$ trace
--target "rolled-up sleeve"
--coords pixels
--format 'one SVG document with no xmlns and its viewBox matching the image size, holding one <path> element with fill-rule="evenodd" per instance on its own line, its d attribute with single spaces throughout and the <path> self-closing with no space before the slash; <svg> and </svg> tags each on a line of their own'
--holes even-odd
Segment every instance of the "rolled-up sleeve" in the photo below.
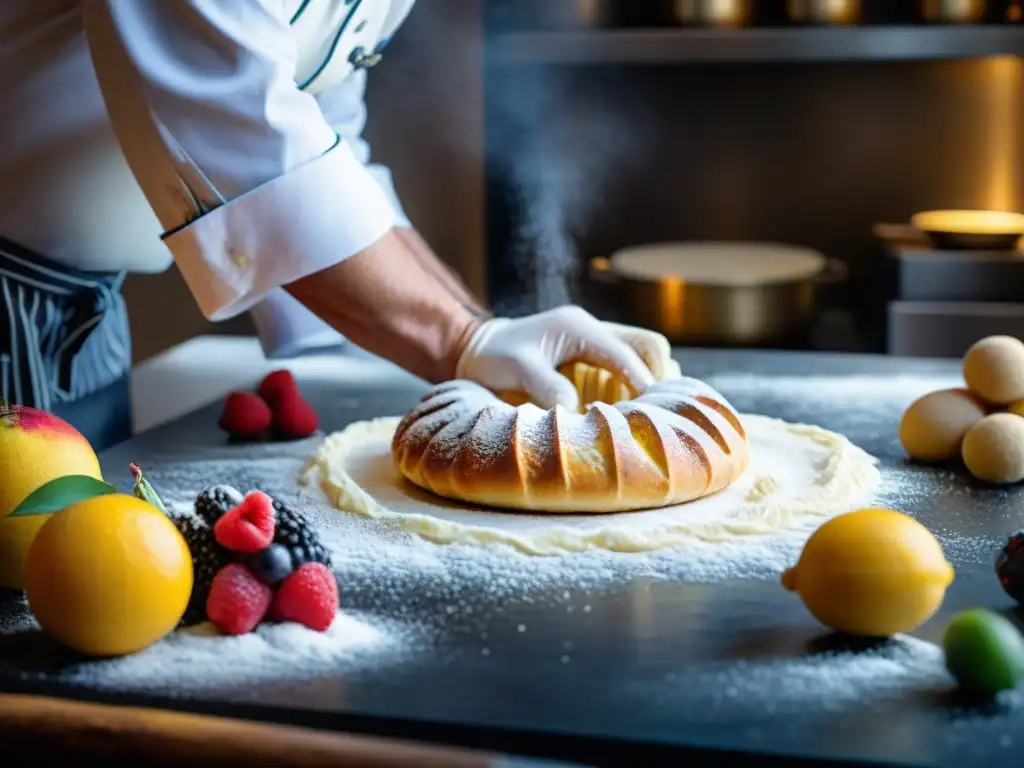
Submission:
<svg viewBox="0 0 1024 768">
<path fill-rule="evenodd" d="M 338 263 L 380 239 L 395 223 L 394 205 L 378 181 L 325 116 L 318 101 L 295 85 L 296 50 L 281 3 L 270 0 L 83 0 L 82 10 L 88 41 L 108 112 L 128 163 L 165 230 L 164 239 L 205 316 L 216 321 L 247 311 L 270 291 Z"/>
<path fill-rule="evenodd" d="M 365 95 L 367 76 L 367 70 L 359 70 L 339 85 L 318 95 L 317 99 L 328 122 L 341 138 L 352 150 L 357 159 L 363 164 L 387 197 L 395 214 L 395 226 L 410 227 L 410 223 L 395 187 L 391 172 L 387 166 L 371 161 L 371 148 L 364 134 L 367 118 Z"/>
</svg>

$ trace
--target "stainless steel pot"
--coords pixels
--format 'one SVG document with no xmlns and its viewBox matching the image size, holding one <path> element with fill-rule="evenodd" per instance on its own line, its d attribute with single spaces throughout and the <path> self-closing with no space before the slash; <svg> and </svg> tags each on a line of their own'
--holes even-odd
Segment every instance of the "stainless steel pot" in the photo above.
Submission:
<svg viewBox="0 0 1024 768">
<path fill-rule="evenodd" d="M 533 29 L 537 28 L 547 31 L 567 31 L 614 26 L 620 9 L 618 0 L 559 0 L 555 3 L 550 0 L 515 0 L 508 8 L 502 8 L 501 23 L 515 29 L 524 28 Z"/>
<path fill-rule="evenodd" d="M 602 28 L 614 25 L 617 19 L 617 7 L 614 0 L 576 0 L 575 20 L 578 27 Z"/>
<path fill-rule="evenodd" d="M 921 0 L 921 13 L 924 20 L 930 23 L 972 23 L 982 21 L 985 16 L 987 4 L 985 0 Z"/>
<path fill-rule="evenodd" d="M 860 0 L 787 0 L 787 12 L 790 19 L 796 23 L 805 24 L 832 25 L 846 25 L 855 24 L 859 21 L 862 9 Z"/>
<path fill-rule="evenodd" d="M 595 258 L 590 263 L 591 278 L 612 287 L 622 308 L 623 321 L 662 332 L 674 343 L 731 346 L 758 346 L 809 329 L 819 307 L 818 292 L 822 285 L 844 281 L 848 273 L 844 263 L 805 248 L 764 243 L 711 243 L 691 242 L 648 245 L 619 251 L 608 258 Z"/>
<path fill-rule="evenodd" d="M 750 21 L 753 11 L 753 0 L 674 0 L 673 11 L 677 22 L 681 24 L 720 27 L 739 27 L 746 26 Z"/>
</svg>

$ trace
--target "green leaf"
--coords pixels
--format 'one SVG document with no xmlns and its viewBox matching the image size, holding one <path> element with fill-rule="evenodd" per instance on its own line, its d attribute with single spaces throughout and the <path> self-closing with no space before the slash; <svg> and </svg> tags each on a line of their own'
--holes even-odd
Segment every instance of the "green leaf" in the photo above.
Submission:
<svg viewBox="0 0 1024 768">
<path fill-rule="evenodd" d="M 148 503 L 158 509 L 166 515 L 170 516 L 168 510 L 159 495 L 150 483 L 143 476 L 141 468 L 136 464 L 132 463 L 130 467 L 135 482 L 134 489 L 134 495 L 138 498 Z"/>
<path fill-rule="evenodd" d="M 58 478 L 42 486 L 25 498 L 9 516 L 12 518 L 48 514 L 59 511 L 77 502 L 99 496 L 118 493 L 114 486 L 92 477 L 81 475 L 70 475 Z"/>
</svg>

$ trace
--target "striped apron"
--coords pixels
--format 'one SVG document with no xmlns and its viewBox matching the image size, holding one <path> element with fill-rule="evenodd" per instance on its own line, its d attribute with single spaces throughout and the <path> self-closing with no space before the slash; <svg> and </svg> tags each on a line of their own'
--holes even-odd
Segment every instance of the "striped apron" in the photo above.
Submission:
<svg viewBox="0 0 1024 768">
<path fill-rule="evenodd" d="M 0 398 L 10 403 L 34 407 L 60 416 L 81 431 L 99 452 L 131 436 L 130 386 L 131 347 L 127 313 L 120 290 L 125 274 L 81 272 L 52 262 L 0 236 Z"/>
</svg>

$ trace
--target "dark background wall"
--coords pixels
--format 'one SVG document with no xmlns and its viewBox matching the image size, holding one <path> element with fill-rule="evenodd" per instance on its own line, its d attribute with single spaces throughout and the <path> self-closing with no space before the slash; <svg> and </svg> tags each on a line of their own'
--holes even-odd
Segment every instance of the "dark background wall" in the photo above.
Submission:
<svg viewBox="0 0 1024 768">
<path fill-rule="evenodd" d="M 878 222 L 906 222 L 913 212 L 934 207 L 1021 208 L 1022 70 L 1018 58 L 999 58 L 936 62 L 671 65 L 651 67 L 593 67 L 503 70 L 494 77 L 507 90 L 516 82 L 557 82 L 558 104 L 544 108 L 544 119 L 528 127 L 538 138 L 520 139 L 524 155 L 580 165 L 602 160 L 601 182 L 588 191 L 563 191 L 569 213 L 559 223 L 571 237 L 577 263 L 628 245 L 661 240 L 768 240 L 807 245 L 848 263 L 852 275 L 844 299 L 862 304 L 881 299 L 876 278 L 882 257 L 871 227 Z M 507 296 L 517 292 L 514 271 L 516 222 L 493 228 L 509 241 L 492 249 L 492 289 Z M 488 125 L 489 143 L 500 141 L 504 129 Z M 513 218 L 532 215 L 512 204 Z"/>
</svg>

